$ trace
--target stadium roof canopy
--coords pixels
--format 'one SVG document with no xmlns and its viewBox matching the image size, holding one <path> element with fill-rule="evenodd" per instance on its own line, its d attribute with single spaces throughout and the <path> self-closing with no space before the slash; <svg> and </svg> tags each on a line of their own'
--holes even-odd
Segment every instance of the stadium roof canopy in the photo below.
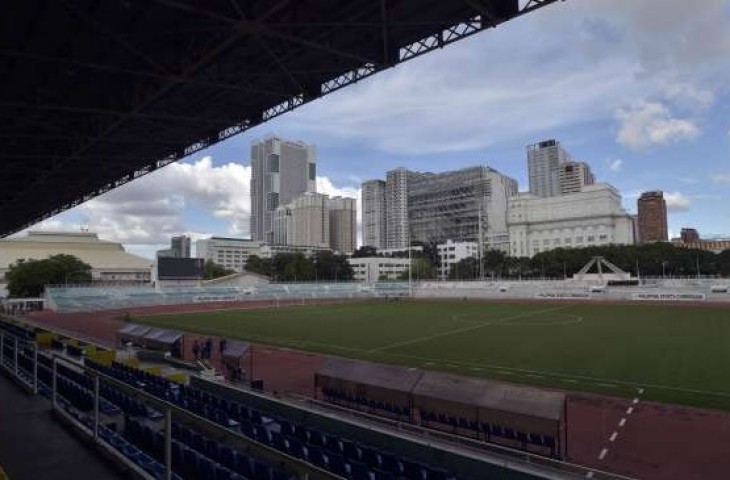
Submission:
<svg viewBox="0 0 730 480">
<path fill-rule="evenodd" d="M 8 235 L 290 110 L 382 70 L 556 1 L 548 0 L 132 0 L 24 0 L 7 5 L 0 20 L 0 160 L 0 236 Z"/>
</svg>

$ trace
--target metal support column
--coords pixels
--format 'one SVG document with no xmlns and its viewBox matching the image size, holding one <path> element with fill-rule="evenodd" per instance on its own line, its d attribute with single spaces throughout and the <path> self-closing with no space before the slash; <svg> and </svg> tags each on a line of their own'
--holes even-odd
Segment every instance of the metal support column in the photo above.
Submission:
<svg viewBox="0 0 730 480">
<path fill-rule="evenodd" d="M 18 376 L 18 350 L 19 344 L 18 339 L 19 338 L 15 337 L 14 346 L 14 374 L 17 378 Z"/>
<path fill-rule="evenodd" d="M 168 407 L 165 411 L 165 480 L 172 480 L 172 463 L 171 454 L 172 432 L 172 410 Z"/>
<path fill-rule="evenodd" d="M 58 409 L 57 398 L 57 358 L 53 357 L 52 380 L 52 402 L 54 409 Z"/>
<path fill-rule="evenodd" d="M 34 394 L 38 395 L 38 346 L 34 342 L 33 349 L 33 386 Z"/>
<path fill-rule="evenodd" d="M 4 345 L 5 337 L 3 332 L 0 332 L 0 365 L 4 365 Z"/>
<path fill-rule="evenodd" d="M 98 374 L 94 378 L 94 418 L 93 429 L 94 437 L 95 441 L 98 441 L 99 423 L 99 407 L 100 397 L 99 393 L 100 381 Z"/>
</svg>

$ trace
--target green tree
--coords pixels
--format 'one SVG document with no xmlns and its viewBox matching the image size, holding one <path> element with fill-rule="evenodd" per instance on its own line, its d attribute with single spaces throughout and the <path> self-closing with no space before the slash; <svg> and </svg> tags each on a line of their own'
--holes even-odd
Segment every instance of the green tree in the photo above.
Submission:
<svg viewBox="0 0 730 480">
<path fill-rule="evenodd" d="M 245 268 L 245 269 L 250 272 L 262 275 L 271 276 L 271 259 L 262 258 L 256 255 L 249 255 Z"/>
<path fill-rule="evenodd" d="M 225 268 L 217 264 L 211 260 L 207 260 L 204 265 L 204 279 L 208 280 L 217 278 L 233 274 L 235 270 Z"/>
<path fill-rule="evenodd" d="M 338 255 L 328 251 L 321 251 L 316 253 L 312 259 L 315 267 L 315 279 L 320 280 L 351 281 L 354 277 L 354 272 L 345 255 Z"/>
<path fill-rule="evenodd" d="M 372 257 L 377 256 L 377 250 L 375 247 L 367 246 L 362 246 L 355 251 L 352 255 L 353 258 L 357 258 Z"/>
<path fill-rule="evenodd" d="M 436 271 L 433 265 L 425 258 L 413 258 L 411 265 L 412 273 L 411 278 L 414 280 L 424 280 L 436 278 Z M 408 268 L 400 274 L 399 279 L 404 280 L 408 280 L 409 277 Z"/>
<path fill-rule="evenodd" d="M 312 260 L 307 258 L 303 253 L 299 252 L 291 255 L 288 262 L 284 265 L 283 274 L 281 280 L 288 281 L 294 281 L 298 282 L 315 280 L 316 279 L 314 264 Z"/>
<path fill-rule="evenodd" d="M 479 277 L 479 260 L 473 257 L 468 257 L 452 265 L 449 271 L 448 280 L 473 280 Z"/>
<path fill-rule="evenodd" d="M 53 284 L 86 283 L 91 282 L 91 266 L 72 255 L 59 254 L 40 260 L 19 260 L 14 264 L 10 265 L 6 277 L 9 296 L 18 298 L 27 297 L 35 298 L 41 296 L 46 285 Z"/>
</svg>

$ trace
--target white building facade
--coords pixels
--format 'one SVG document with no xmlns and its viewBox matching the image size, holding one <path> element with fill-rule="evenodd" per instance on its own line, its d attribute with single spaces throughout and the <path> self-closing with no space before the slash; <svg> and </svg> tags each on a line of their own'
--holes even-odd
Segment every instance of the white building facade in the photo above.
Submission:
<svg viewBox="0 0 730 480">
<path fill-rule="evenodd" d="M 615 244 L 629 245 L 634 243 L 634 217 L 623 210 L 620 193 L 612 186 L 600 183 L 584 187 L 579 193 L 550 197 L 540 197 L 525 193 L 519 194 L 509 200 L 508 220 L 510 255 L 517 257 L 531 257 L 538 253 L 558 248 L 574 248 Z"/>
<path fill-rule="evenodd" d="M 454 242 L 449 240 L 445 243 L 437 245 L 437 249 L 439 260 L 439 264 L 437 270 L 437 275 L 440 280 L 444 280 L 448 279 L 451 270 L 455 264 L 467 258 L 480 258 L 479 245 L 477 242 Z"/>
<path fill-rule="evenodd" d="M 211 261 L 222 267 L 235 270 L 237 272 L 244 272 L 246 264 L 250 255 L 261 255 L 261 249 L 262 243 L 253 240 L 221 237 L 214 237 L 207 239 L 201 239 L 196 242 L 196 257 Z"/>
<path fill-rule="evenodd" d="M 360 258 L 349 258 L 348 262 L 354 270 L 354 280 L 367 283 L 374 283 L 379 281 L 396 280 L 403 272 L 407 272 L 409 265 L 409 258 L 366 257 Z"/>
</svg>

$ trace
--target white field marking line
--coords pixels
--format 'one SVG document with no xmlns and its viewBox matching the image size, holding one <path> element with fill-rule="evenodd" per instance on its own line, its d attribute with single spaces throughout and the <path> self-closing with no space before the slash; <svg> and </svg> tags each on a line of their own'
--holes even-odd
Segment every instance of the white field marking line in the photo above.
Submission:
<svg viewBox="0 0 730 480">
<path fill-rule="evenodd" d="M 609 442 L 614 442 L 616 439 L 618 435 L 618 432 L 616 431 L 614 431 L 611 435 L 609 439 Z"/>
<path fill-rule="evenodd" d="M 730 392 L 722 392 L 690 389 L 659 384 L 643 383 L 607 378 L 551 372 L 538 370 L 514 368 L 495 364 L 467 362 L 450 360 L 451 363 L 464 367 L 478 367 L 491 370 L 502 370 L 498 373 L 510 375 L 515 374 L 536 374 L 556 378 L 571 378 L 594 383 L 601 382 L 612 382 L 619 385 L 638 387 L 643 393 L 645 388 L 654 388 L 688 393 L 730 398 Z M 301 347 L 314 346 L 368 355 L 378 350 L 357 348 L 307 340 L 294 339 L 283 337 L 274 337 L 252 334 L 235 337 L 242 340 L 257 341 L 275 346 L 281 346 L 289 342 L 298 342 Z M 406 358 L 437 365 L 445 360 L 392 352 L 385 352 L 390 356 Z M 186 333 L 193 334 L 227 336 L 229 332 L 217 332 L 213 330 L 202 328 L 198 330 L 193 326 L 179 328 Z M 571 305 L 565 305 L 559 308 L 566 308 Z"/>
<path fill-rule="evenodd" d="M 620 429 L 621 428 L 625 426 L 626 422 L 626 418 L 624 417 L 620 420 L 619 425 Z"/>
<path fill-rule="evenodd" d="M 600 453 L 598 458 L 600 459 L 598 460 L 603 460 L 608 452 L 608 450 L 607 448 L 603 448 Z"/>
<path fill-rule="evenodd" d="M 629 407 L 626 412 L 626 415 L 631 415 L 633 412 L 633 407 Z"/>
<path fill-rule="evenodd" d="M 432 340 L 443 337 L 467 332 L 481 328 L 490 324 L 488 323 L 485 324 L 471 325 L 467 327 L 458 328 L 453 330 L 438 333 L 404 341 L 398 342 L 373 349 L 369 352 L 376 352 L 401 347 Z M 552 311 L 563 309 L 569 307 L 566 305 L 555 307 L 521 314 L 495 320 L 495 322 L 501 323 L 520 318 L 524 318 Z"/>
<path fill-rule="evenodd" d="M 571 378 L 586 381 L 593 383 L 602 382 L 612 382 L 619 385 L 636 387 L 640 386 L 681 392 L 715 396 L 730 398 L 730 392 L 722 392 L 690 389 L 659 384 L 645 383 L 641 383 L 616 379 L 599 377 L 551 372 L 547 371 L 517 368 L 495 364 L 468 362 L 449 360 L 464 367 L 477 366 L 489 369 L 509 370 L 521 374 L 533 373 L 556 378 Z M 432 361 L 437 362 L 444 360 L 386 351 L 387 355 L 422 361 Z M 361 353 L 372 353 L 372 351 L 368 350 Z"/>
</svg>

